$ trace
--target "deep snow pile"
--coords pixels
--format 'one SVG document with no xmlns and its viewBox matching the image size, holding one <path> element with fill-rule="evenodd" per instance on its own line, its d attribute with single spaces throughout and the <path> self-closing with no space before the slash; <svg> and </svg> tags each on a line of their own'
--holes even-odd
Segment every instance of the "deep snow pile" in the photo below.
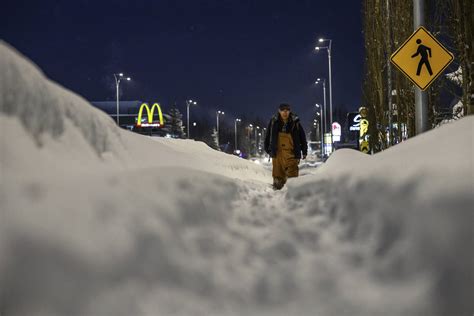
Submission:
<svg viewBox="0 0 474 316">
<path fill-rule="evenodd" d="M 214 151 L 197 142 L 143 137 L 118 129 L 110 119 L 78 96 L 45 79 L 39 70 L 4 43 L 0 45 L 0 315 L 377 315 L 470 315 L 474 309 L 472 301 L 473 285 L 473 144 L 474 120 L 469 117 L 413 139 L 373 157 L 346 150 L 339 151 L 312 174 L 290 180 L 287 188 L 279 192 L 269 189 L 270 173 L 261 166 Z"/>
</svg>

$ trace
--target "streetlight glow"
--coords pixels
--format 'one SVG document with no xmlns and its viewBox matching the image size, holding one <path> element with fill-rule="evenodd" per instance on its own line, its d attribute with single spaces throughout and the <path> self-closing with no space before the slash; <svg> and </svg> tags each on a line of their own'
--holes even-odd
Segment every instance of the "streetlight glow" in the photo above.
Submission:
<svg viewBox="0 0 474 316">
<path fill-rule="evenodd" d="M 113 73 L 114 76 L 116 84 L 116 113 L 117 118 L 116 116 L 117 125 L 120 126 L 119 118 L 120 114 L 120 110 L 119 109 L 120 105 L 119 96 L 119 88 L 121 80 L 124 79 L 128 81 L 132 80 L 131 79 L 130 77 L 125 78 L 123 77 L 123 73 L 118 73 L 120 74 Z"/>
<path fill-rule="evenodd" d="M 238 118 L 236 119 L 235 120 L 235 137 L 234 150 L 237 151 L 238 145 L 237 129 L 237 123 L 239 122 L 240 124 L 241 120 L 242 119 Z"/>
<path fill-rule="evenodd" d="M 320 48 L 324 48 L 327 51 L 328 55 L 328 59 L 329 89 L 329 108 L 330 106 L 329 115 L 329 120 L 331 125 L 333 121 L 333 112 L 332 91 L 332 74 L 331 57 L 332 43 L 332 39 L 325 38 L 321 38 L 320 37 L 319 42 L 328 42 L 328 45 Z M 325 82 L 323 82 L 323 88 L 325 91 Z M 332 137 L 332 133 L 331 136 L 331 145 L 333 142 Z M 326 111 L 326 104 L 325 106 L 325 113 Z M 326 121 L 324 125 L 326 128 Z M 319 48 L 315 48 L 318 50 L 319 52 Z"/>
<path fill-rule="evenodd" d="M 187 110 L 187 136 L 188 140 L 190 137 L 190 130 L 189 123 L 190 123 L 189 119 L 190 113 L 189 109 L 190 105 L 196 105 L 197 103 L 197 102 L 190 99 L 188 100 L 186 100 Z M 193 124 L 196 124 L 195 121 Z M 195 126 L 197 125 L 193 125 Z"/>
<path fill-rule="evenodd" d="M 216 116 L 217 124 L 216 128 L 217 134 L 217 144 L 220 151 L 219 132 L 219 116 L 220 114 L 224 115 L 224 112 L 219 110 L 217 111 L 216 112 Z"/>
</svg>

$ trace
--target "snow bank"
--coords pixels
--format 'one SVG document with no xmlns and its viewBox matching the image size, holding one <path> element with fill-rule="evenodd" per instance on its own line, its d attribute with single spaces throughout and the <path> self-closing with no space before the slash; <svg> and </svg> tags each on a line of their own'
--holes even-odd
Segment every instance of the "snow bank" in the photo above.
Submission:
<svg viewBox="0 0 474 316">
<path fill-rule="evenodd" d="M 474 291 L 473 228 L 473 117 L 468 117 L 415 138 L 373 157 L 348 150 L 337 151 L 322 167 L 297 179 L 291 179 L 284 190 L 275 192 L 269 188 L 271 174 L 262 166 L 214 151 L 199 142 L 145 137 L 119 130 L 109 117 L 91 107 L 84 99 L 47 80 L 36 67 L 5 44 L 0 43 L 0 315 L 320 315 L 325 316 L 366 315 L 470 315 L 474 309 L 471 297 Z"/>
<path fill-rule="evenodd" d="M 405 306 L 420 308 L 399 314 L 406 315 L 468 315 L 474 308 L 474 304 L 470 298 L 474 292 L 474 253 L 471 248 L 474 237 L 474 168 L 474 117 L 470 116 L 456 123 L 426 133 L 374 156 L 370 156 L 349 150 L 338 150 L 315 174 L 319 178 L 309 177 L 292 182 L 287 194 L 288 201 L 299 213 L 316 215 L 327 212 L 331 223 L 324 233 L 337 238 L 339 242 L 346 245 L 343 254 L 346 260 L 344 271 L 350 270 L 350 266 L 361 266 L 373 282 L 365 283 L 372 286 L 377 283 L 378 293 L 385 293 L 379 301 L 388 300 L 382 306 L 390 306 L 395 300 L 382 289 L 387 286 L 392 290 L 401 304 L 407 299 Z M 353 297 L 364 297 L 365 292 L 353 293 Z M 341 247 L 334 247 L 335 251 L 341 251 Z"/>
</svg>

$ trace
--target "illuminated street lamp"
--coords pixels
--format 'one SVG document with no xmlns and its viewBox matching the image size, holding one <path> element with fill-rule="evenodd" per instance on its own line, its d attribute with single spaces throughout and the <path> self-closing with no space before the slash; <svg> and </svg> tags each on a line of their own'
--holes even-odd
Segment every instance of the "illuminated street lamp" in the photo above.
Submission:
<svg viewBox="0 0 474 316">
<path fill-rule="evenodd" d="M 220 115 L 224 115 L 225 114 L 224 112 L 219 110 L 219 111 L 216 112 L 217 120 L 217 142 L 218 148 L 220 143 L 219 138 L 219 117 Z"/>
<path fill-rule="evenodd" d="M 320 116 L 320 130 L 321 128 L 320 135 L 320 141 L 321 159 L 322 159 L 324 153 L 323 149 L 324 143 L 324 130 L 322 122 L 322 118 L 323 114 L 322 111 L 322 107 L 318 104 L 316 104 L 316 108 L 319 108 L 320 112 L 316 114 L 319 116 Z M 324 116 L 326 116 L 325 113 Z"/>
<path fill-rule="evenodd" d="M 189 109 L 190 105 L 197 105 L 197 102 L 192 100 L 186 100 L 187 108 L 187 137 L 189 140 L 190 136 L 189 119 Z"/>
<path fill-rule="evenodd" d="M 259 126 L 255 126 L 255 130 L 254 128 L 255 134 L 255 156 L 257 156 L 258 152 L 258 131 L 260 128 Z"/>
<path fill-rule="evenodd" d="M 327 111 L 326 100 L 326 80 L 325 78 L 321 79 L 322 78 L 317 78 L 317 81 L 314 83 L 317 85 L 322 82 L 323 86 L 323 96 L 324 104 L 323 102 L 324 108 L 323 110 L 324 114 L 324 124 L 323 135 L 326 131 L 327 124 L 326 115 Z"/>
<path fill-rule="evenodd" d="M 328 57 L 329 77 L 329 93 L 330 113 L 330 123 L 332 127 L 333 117 L 333 113 L 332 92 L 332 80 L 331 59 L 331 52 L 332 40 L 330 39 L 321 38 L 317 41 L 320 43 L 329 42 L 328 46 L 316 47 L 317 52 L 321 49 L 326 49 L 328 53 Z M 332 135 L 331 138 L 332 140 Z"/>
<path fill-rule="evenodd" d="M 248 130 L 247 136 L 250 142 L 251 139 L 251 130 L 253 130 L 253 125 L 251 124 L 249 124 L 248 129 Z"/>
<path fill-rule="evenodd" d="M 237 150 L 237 144 L 238 140 L 237 133 L 237 122 L 241 122 L 241 119 L 235 119 L 235 139 L 234 150 Z"/>
<path fill-rule="evenodd" d="M 119 123 L 119 87 L 121 80 L 131 81 L 130 80 L 132 79 L 129 77 L 124 77 L 123 73 L 118 73 L 120 74 L 114 74 L 116 85 L 116 99 L 117 107 L 116 111 L 117 111 L 116 117 L 117 125 L 120 126 Z"/>
</svg>

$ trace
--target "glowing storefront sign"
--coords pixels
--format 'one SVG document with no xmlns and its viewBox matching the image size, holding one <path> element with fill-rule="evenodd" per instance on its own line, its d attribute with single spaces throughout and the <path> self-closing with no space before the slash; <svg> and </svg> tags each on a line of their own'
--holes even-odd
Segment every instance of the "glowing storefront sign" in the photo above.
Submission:
<svg viewBox="0 0 474 316">
<path fill-rule="evenodd" d="M 335 142 L 339 142 L 341 139 L 342 132 L 341 125 L 337 122 L 333 122 L 332 125 L 332 129 L 333 141 Z"/>
<path fill-rule="evenodd" d="M 138 113 L 137 124 L 136 122 L 137 127 L 161 127 L 164 125 L 162 112 L 161 109 L 160 105 L 158 103 L 154 103 L 151 109 L 151 111 L 147 103 L 143 103 L 140 108 Z M 153 117 L 155 108 L 159 109 L 158 110 L 159 119 L 159 123 L 155 122 L 153 122 Z M 142 116 L 144 107 L 146 109 L 148 118 L 147 123 L 142 123 Z"/>
<path fill-rule="evenodd" d="M 349 114 L 348 112 L 349 131 L 358 131 L 360 130 L 360 126 L 361 116 L 358 112 L 350 112 Z"/>
</svg>

